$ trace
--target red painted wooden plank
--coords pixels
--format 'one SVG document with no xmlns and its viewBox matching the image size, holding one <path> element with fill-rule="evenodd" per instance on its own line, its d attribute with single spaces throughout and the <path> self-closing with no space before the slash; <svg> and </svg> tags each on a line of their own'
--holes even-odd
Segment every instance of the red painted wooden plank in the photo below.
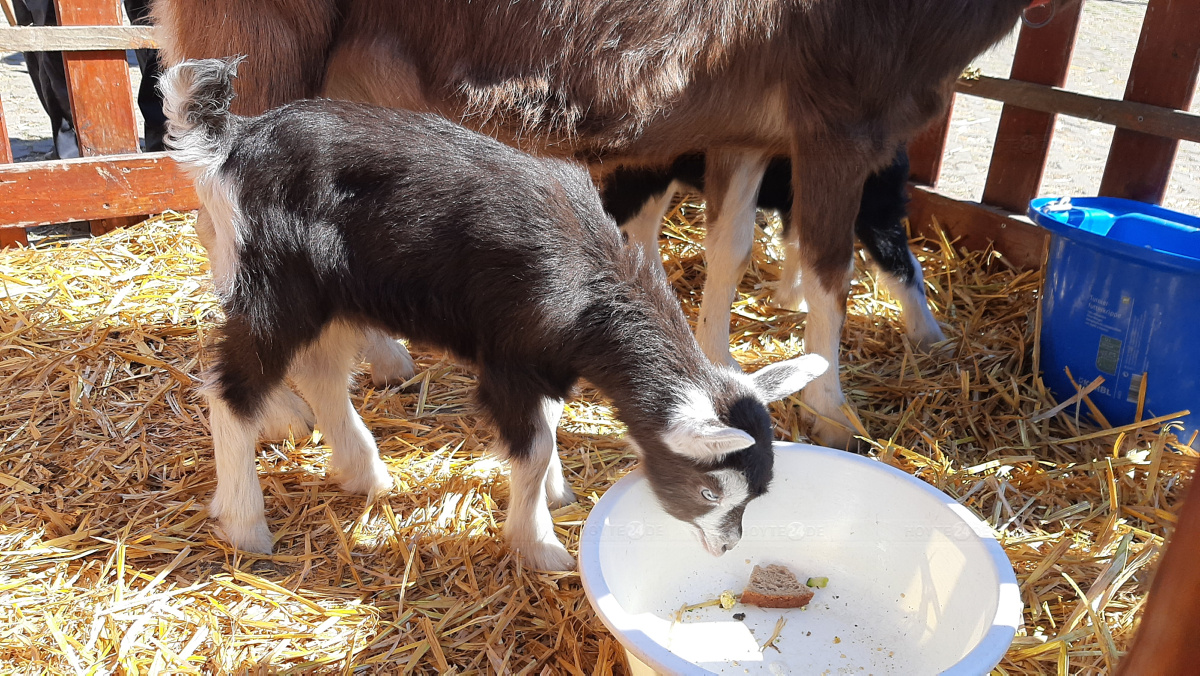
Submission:
<svg viewBox="0 0 1200 676">
<path fill-rule="evenodd" d="M 1150 0 L 1123 99 L 1170 108 L 1186 110 L 1195 89 L 1200 68 L 1200 0 Z M 1100 189 L 1102 195 L 1130 198 L 1160 204 L 1165 192 L 1178 145 L 1177 141 L 1118 128 L 1114 135 Z"/>
<path fill-rule="evenodd" d="M 84 157 L 136 152 L 140 149 L 131 82 L 124 51 L 63 52 L 72 107 L 72 116 L 81 153 Z M 118 25 L 122 22 L 119 0 L 55 0 L 61 25 Z M 132 223 L 128 218 L 112 221 L 94 221 L 90 224 L 92 235 L 98 235 Z"/>
<path fill-rule="evenodd" d="M 1025 218 L 984 204 L 953 199 L 921 186 L 910 184 L 909 222 L 913 233 L 935 238 L 936 234 L 931 226 L 934 217 L 952 240 L 956 240 L 958 246 L 973 250 L 982 250 L 990 247 L 1004 255 L 1007 261 L 1021 269 L 1039 269 L 1043 264 L 1048 245 L 1048 232 Z"/>
<path fill-rule="evenodd" d="M 168 210 L 191 210 L 200 206 L 192 181 L 165 153 L 148 153 L 43 162 L 24 163 L 0 166 L 0 228 L 12 226 L 23 227 L 87 220 L 118 218 L 157 213 Z"/>
<path fill-rule="evenodd" d="M 24 245 L 28 244 L 25 228 L 17 226 L 8 228 L 0 227 L 0 247 L 9 247 L 19 244 Z M 3 109 L 2 99 L 0 101 L 0 165 L 11 164 L 13 160 Z"/>
<path fill-rule="evenodd" d="M 0 248 L 5 248 L 20 245 L 28 245 L 28 241 L 26 232 L 24 228 L 16 227 L 0 227 Z"/>
<path fill-rule="evenodd" d="M 129 70 L 124 51 L 101 51 L 97 52 L 63 52 L 72 106 L 72 113 L 81 152 L 85 156 L 134 152 L 138 151 L 138 133 Z M 121 20 L 119 0 L 56 0 L 59 22 L 63 25 L 119 25 Z"/>
<path fill-rule="evenodd" d="M 1138 676 L 1150 674 L 1181 674 L 1194 673 L 1200 660 L 1200 580 L 1200 499 L 1200 485 L 1193 479 L 1179 513 L 1178 523 L 1159 562 L 1132 648 L 1119 664 L 1117 676 Z"/>
<path fill-rule="evenodd" d="M 1001 117 L 982 201 L 1019 213 L 1024 211 L 1039 188 L 1053 131 L 1055 115 L 1005 105 Z M 1083 3 L 1075 3 L 1067 7 L 1059 7 L 1057 15 L 1048 25 L 1037 29 L 1022 25 L 1010 79 L 1060 87 L 1065 83 Z"/>
<path fill-rule="evenodd" d="M 945 114 L 908 144 L 908 152 L 910 163 L 910 179 L 919 184 L 936 187 L 940 174 L 953 106 L 953 98 Z"/>
<path fill-rule="evenodd" d="M 3 110 L 2 96 L 0 96 L 0 164 L 11 163 L 13 158 Z"/>
</svg>

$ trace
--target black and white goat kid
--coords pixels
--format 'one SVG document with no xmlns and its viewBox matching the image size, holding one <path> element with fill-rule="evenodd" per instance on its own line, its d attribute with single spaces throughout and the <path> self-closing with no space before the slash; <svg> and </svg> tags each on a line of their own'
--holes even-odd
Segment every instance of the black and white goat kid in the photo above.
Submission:
<svg viewBox="0 0 1200 676">
<path fill-rule="evenodd" d="M 707 550 L 717 555 L 739 542 L 744 505 L 768 490 L 773 467 L 772 424 L 764 402 L 791 394 L 825 370 L 826 362 L 816 354 L 778 363 L 749 376 L 705 359 L 656 260 L 645 261 L 638 247 L 623 247 L 616 224 L 605 214 L 586 170 L 573 163 L 535 158 L 432 115 L 332 101 L 301 100 L 250 118 L 228 113 L 237 61 L 207 60 L 182 62 L 161 77 L 174 156 L 192 175 L 210 218 L 214 280 L 226 315 L 208 388 L 218 483 L 210 508 L 229 542 L 242 549 L 268 553 L 273 545 L 254 462 L 257 437 L 303 418 L 302 405 L 283 383 L 286 376 L 294 382 L 332 448 L 331 473 L 348 490 L 376 495 L 393 485 L 370 434 L 352 406 L 346 388 L 367 326 L 449 351 L 478 369 L 477 404 L 496 430 L 499 450 L 511 463 L 511 499 L 504 529 L 507 540 L 537 569 L 565 569 L 575 562 L 555 536 L 549 507 L 574 500 L 557 458 L 555 430 L 566 396 L 578 378 L 586 378 L 614 402 L 664 509 L 694 527 Z"/>
</svg>

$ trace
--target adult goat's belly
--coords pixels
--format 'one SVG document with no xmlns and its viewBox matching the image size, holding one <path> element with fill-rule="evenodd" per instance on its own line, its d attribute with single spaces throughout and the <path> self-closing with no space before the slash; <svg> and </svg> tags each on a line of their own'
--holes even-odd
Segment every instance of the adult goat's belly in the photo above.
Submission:
<svg viewBox="0 0 1200 676">
<path fill-rule="evenodd" d="M 458 62 L 451 65 L 439 60 L 443 55 L 425 55 L 420 62 L 407 56 L 405 46 L 393 37 L 375 32 L 355 32 L 338 43 L 330 58 L 323 93 L 326 97 L 440 114 L 520 148 L 538 154 L 622 162 L 648 158 L 656 160 L 706 148 L 751 148 L 774 154 L 787 153 L 789 137 L 784 86 L 754 87 L 736 77 L 694 78 L 676 68 L 650 74 L 650 80 L 669 85 L 601 88 L 563 84 L 579 78 L 564 72 L 520 73 L 516 66 L 505 67 L 506 77 L 488 77 L 482 64 Z M 588 68 L 590 64 L 557 64 L 557 68 Z M 440 63 L 437 72 L 428 72 L 430 62 Z M 581 79 L 594 82 L 596 75 Z"/>
</svg>

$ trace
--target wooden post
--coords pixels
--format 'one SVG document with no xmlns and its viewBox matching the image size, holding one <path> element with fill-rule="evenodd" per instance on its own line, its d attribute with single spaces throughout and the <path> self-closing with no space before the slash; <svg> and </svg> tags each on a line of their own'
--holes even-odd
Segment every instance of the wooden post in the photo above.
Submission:
<svg viewBox="0 0 1200 676">
<path fill-rule="evenodd" d="M 1170 108 L 1186 110 L 1195 89 L 1200 68 L 1200 0 L 1150 0 L 1123 99 Z M 1115 132 L 1099 191 L 1101 195 L 1129 198 L 1151 203 L 1162 203 L 1179 143 L 1175 140 L 1122 129 Z"/>
<path fill-rule="evenodd" d="M 1195 673 L 1200 660 L 1200 581 L 1200 489 L 1193 479 L 1179 513 L 1177 526 L 1159 562 L 1132 648 L 1118 666 L 1117 676 L 1132 676 Z"/>
<path fill-rule="evenodd" d="M 936 187 L 940 174 L 953 106 L 953 97 L 945 114 L 908 144 L 908 151 L 910 163 L 910 177 L 913 182 L 932 187 Z"/>
<path fill-rule="evenodd" d="M 3 108 L 2 96 L 0 96 L 0 164 L 7 164 L 13 162 L 13 157 L 4 115 Z"/>
<path fill-rule="evenodd" d="M 19 226 L 9 227 L 0 226 L 0 247 L 7 247 L 15 245 L 28 243 L 25 229 Z M 13 160 L 3 109 L 2 99 L 0 100 L 0 165 L 12 164 Z"/>
<path fill-rule="evenodd" d="M 1018 213 L 1024 213 L 1040 185 L 1053 132 L 1056 115 L 1005 105 L 1001 117 L 982 201 Z M 1010 79 L 1060 87 L 1065 84 L 1082 6 L 1081 2 L 1060 9 L 1058 14 L 1048 25 L 1037 29 L 1022 25 Z"/>
<path fill-rule="evenodd" d="M 74 125 L 81 154 L 86 157 L 139 152 L 139 141 L 132 88 L 125 51 L 63 52 Z M 63 25 L 121 25 L 121 11 L 119 0 L 55 0 L 59 22 Z M 140 220 L 135 217 L 90 221 L 92 234 L 97 235 Z"/>
</svg>

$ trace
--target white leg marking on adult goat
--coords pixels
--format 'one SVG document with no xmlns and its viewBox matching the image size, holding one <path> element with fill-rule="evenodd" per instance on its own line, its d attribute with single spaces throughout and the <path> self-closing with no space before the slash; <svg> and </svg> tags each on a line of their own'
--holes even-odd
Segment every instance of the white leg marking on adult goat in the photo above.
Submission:
<svg viewBox="0 0 1200 676">
<path fill-rule="evenodd" d="M 766 167 L 766 159 L 760 152 L 737 153 L 726 161 L 736 163 L 727 174 L 714 174 L 715 154 L 709 154 L 708 165 L 710 178 L 706 180 L 706 190 L 719 190 L 727 175 L 725 191 L 718 202 L 709 197 L 709 213 L 715 212 L 715 217 L 707 221 L 705 244 L 707 272 L 697 329 L 697 338 L 702 350 L 713 363 L 737 365 L 730 353 L 730 308 L 736 296 L 736 290 L 748 264 L 752 250 L 757 193 Z"/>
<path fill-rule="evenodd" d="M 928 352 L 935 344 L 945 340 L 945 336 L 930 309 L 925 291 L 922 267 L 910 250 L 914 275 L 909 284 L 904 284 L 887 273 L 880 276 L 890 294 L 900 302 L 907 334 L 918 349 Z"/>
<path fill-rule="evenodd" d="M 839 448 L 848 448 L 853 437 L 853 427 L 841 408 L 845 401 L 839 378 L 839 345 L 845 318 L 846 291 L 842 285 L 831 291 L 819 282 L 816 274 L 805 276 L 804 291 L 809 307 L 804 333 L 805 353 L 822 355 L 829 364 L 828 369 L 801 391 L 801 400 L 820 416 L 805 415 L 810 423 L 810 435 L 821 444 Z M 848 271 L 845 279 L 849 279 Z"/>
<path fill-rule="evenodd" d="M 784 243 L 784 258 L 779 282 L 773 297 L 774 304 L 781 308 L 795 312 L 807 312 L 808 308 L 805 298 L 802 283 L 801 254 L 795 227 L 793 227 L 788 238 Z"/>
<path fill-rule="evenodd" d="M 672 182 L 665 192 L 647 201 L 642 207 L 638 214 L 624 224 L 623 229 L 627 237 L 629 246 L 642 246 L 647 259 L 661 258 L 659 254 L 659 237 L 664 218 L 672 200 L 678 189 L 676 183 Z"/>
</svg>

